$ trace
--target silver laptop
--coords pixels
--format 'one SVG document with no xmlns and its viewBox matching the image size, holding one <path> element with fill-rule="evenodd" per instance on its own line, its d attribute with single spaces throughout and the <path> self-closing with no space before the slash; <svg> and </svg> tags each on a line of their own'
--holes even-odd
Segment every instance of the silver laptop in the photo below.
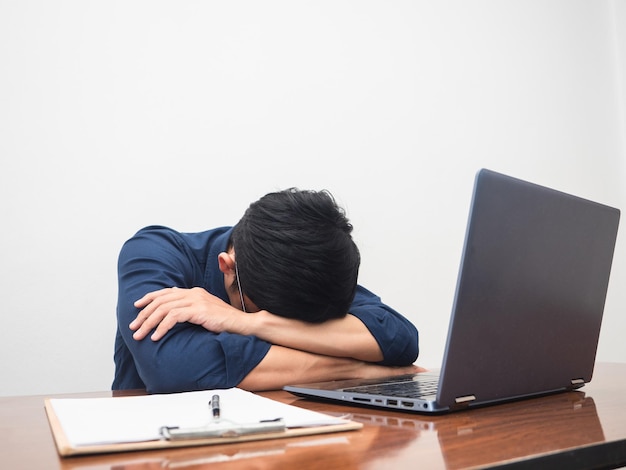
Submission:
<svg viewBox="0 0 626 470">
<path fill-rule="evenodd" d="M 620 216 L 620 210 L 488 170 L 482 169 L 477 173 L 443 362 L 439 372 L 372 380 L 351 380 L 286 386 L 284 389 L 298 396 L 413 412 L 441 413 L 580 388 L 591 380 Z"/>
</svg>

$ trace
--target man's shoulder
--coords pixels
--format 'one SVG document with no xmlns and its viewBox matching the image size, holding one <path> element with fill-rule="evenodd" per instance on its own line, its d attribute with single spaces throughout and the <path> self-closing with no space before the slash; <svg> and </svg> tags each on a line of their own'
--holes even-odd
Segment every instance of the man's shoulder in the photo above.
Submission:
<svg viewBox="0 0 626 470">
<path fill-rule="evenodd" d="M 158 225 L 150 225 L 140 229 L 125 242 L 124 246 L 138 246 L 158 244 L 179 244 L 182 238 L 182 234 L 178 231 L 169 227 Z"/>
<path fill-rule="evenodd" d="M 190 255 L 204 257 L 211 247 L 219 245 L 218 249 L 225 249 L 232 227 L 225 226 L 199 232 L 182 232 L 169 227 L 158 225 L 151 225 L 141 229 L 125 242 L 121 252 L 130 252 L 135 256 L 139 253 L 185 252 Z"/>
<path fill-rule="evenodd" d="M 149 225 L 138 230 L 133 237 L 134 238 L 138 236 L 147 235 L 157 235 L 176 234 L 181 233 L 172 228 L 166 226 L 160 225 Z"/>
<path fill-rule="evenodd" d="M 181 240 L 209 240 L 230 231 L 233 227 L 225 226 L 219 227 L 197 232 L 187 232 L 181 231 L 162 225 L 151 225 L 142 228 L 135 233 L 130 239 L 131 240 L 140 238 L 147 239 L 158 239 Z"/>
</svg>

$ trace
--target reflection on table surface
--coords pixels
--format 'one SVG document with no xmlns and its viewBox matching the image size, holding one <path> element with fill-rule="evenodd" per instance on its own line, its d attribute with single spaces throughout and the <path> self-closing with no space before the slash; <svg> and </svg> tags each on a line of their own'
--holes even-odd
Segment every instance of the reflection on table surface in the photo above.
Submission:
<svg viewBox="0 0 626 470">
<path fill-rule="evenodd" d="M 178 468 L 189 469 L 226 469 L 241 468 L 264 469 L 343 469 L 414 468 L 417 462 L 424 468 L 467 468 L 522 461 L 546 464 L 547 460 L 556 456 L 560 465 L 570 457 L 591 466 L 601 462 L 605 467 L 626 465 L 626 412 L 622 400 L 626 392 L 626 364 L 597 364 L 593 380 L 581 391 L 564 393 L 443 415 L 430 416 L 301 399 L 282 391 L 262 393 L 267 397 L 293 405 L 337 416 L 344 416 L 364 424 L 361 430 L 319 435 L 313 435 L 266 441 L 64 458 L 58 456 L 43 406 L 43 396 L 0 397 L 0 429 L 4 437 L 0 442 L 0 468 L 84 469 L 89 470 Z M 111 396 L 111 392 L 57 395 L 56 397 L 82 397 Z"/>
<path fill-rule="evenodd" d="M 561 449 L 588 445 L 605 439 L 593 399 L 582 392 L 571 392 L 507 404 L 505 414 L 501 405 L 443 416 L 414 415 L 375 409 L 348 407 L 326 403 L 316 403 L 305 400 L 294 400 L 291 404 L 346 417 L 346 409 L 350 410 L 348 418 L 366 425 L 362 431 L 310 436 L 274 441 L 264 441 L 220 446 L 110 455 L 106 464 L 99 456 L 73 458 L 64 460 L 62 469 L 122 469 L 129 470 L 165 468 L 225 468 L 242 467 L 258 469 L 275 468 L 361 468 L 364 461 L 371 467 L 384 462 L 397 464 L 420 461 L 425 453 L 430 455 L 430 463 L 438 467 L 457 468 L 486 465 L 494 461 L 519 459 L 534 454 L 545 454 Z"/>
</svg>

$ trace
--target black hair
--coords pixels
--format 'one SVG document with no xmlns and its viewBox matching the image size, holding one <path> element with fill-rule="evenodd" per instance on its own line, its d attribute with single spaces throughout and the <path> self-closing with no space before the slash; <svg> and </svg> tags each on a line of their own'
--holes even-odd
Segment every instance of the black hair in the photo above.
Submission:
<svg viewBox="0 0 626 470">
<path fill-rule="evenodd" d="M 331 193 L 325 190 L 318 191 L 291 189 L 270 193 L 251 204 L 233 230 L 231 241 L 234 248 L 242 291 L 260 308 L 280 316 L 316 323 L 335 318 L 341 318 L 347 313 L 355 295 L 360 261 L 360 253 L 351 236 L 353 228 L 342 209 L 337 204 Z"/>
</svg>

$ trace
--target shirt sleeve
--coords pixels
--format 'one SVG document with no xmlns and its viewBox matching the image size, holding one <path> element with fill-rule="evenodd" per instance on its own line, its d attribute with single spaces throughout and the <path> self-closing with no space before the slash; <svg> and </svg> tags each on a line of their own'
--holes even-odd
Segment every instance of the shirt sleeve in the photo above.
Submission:
<svg viewBox="0 0 626 470">
<path fill-rule="evenodd" d="M 134 302 L 148 292 L 173 286 L 189 288 L 200 286 L 204 275 L 202 265 L 177 233 L 166 229 L 143 230 L 124 245 L 120 253 L 118 264 L 119 285 L 117 315 L 119 332 L 123 342 L 130 352 L 139 376 L 150 393 L 158 393 L 234 387 L 261 361 L 269 349 L 270 344 L 255 337 L 224 333 L 215 334 L 199 326 L 188 323 L 178 324 L 156 343 L 147 337 L 139 341 L 132 339 L 132 332 L 127 326 L 136 316 L 139 310 L 134 307 Z"/>
<path fill-rule="evenodd" d="M 413 364 L 419 355 L 419 336 L 416 327 L 408 320 L 396 311 L 382 302 L 380 298 L 362 286 L 358 286 L 355 298 L 350 309 L 350 313 L 360 319 L 366 326 L 379 344 L 383 354 L 383 360 L 379 364 L 391 366 L 399 366 Z"/>
</svg>

